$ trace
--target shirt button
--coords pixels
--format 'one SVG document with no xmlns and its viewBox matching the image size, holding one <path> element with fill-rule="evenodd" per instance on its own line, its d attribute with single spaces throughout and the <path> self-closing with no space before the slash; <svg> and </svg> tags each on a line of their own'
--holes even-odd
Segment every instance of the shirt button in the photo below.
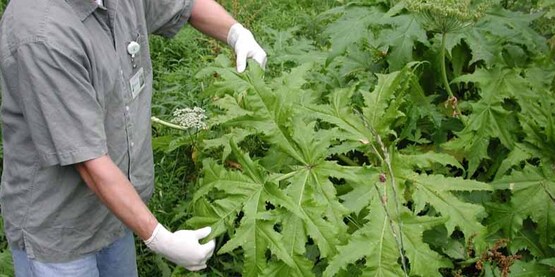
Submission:
<svg viewBox="0 0 555 277">
<path fill-rule="evenodd" d="M 129 106 L 125 106 L 126 111 L 129 111 Z"/>
<path fill-rule="evenodd" d="M 134 147 L 134 142 L 131 142 L 130 145 L 132 147 Z"/>
</svg>

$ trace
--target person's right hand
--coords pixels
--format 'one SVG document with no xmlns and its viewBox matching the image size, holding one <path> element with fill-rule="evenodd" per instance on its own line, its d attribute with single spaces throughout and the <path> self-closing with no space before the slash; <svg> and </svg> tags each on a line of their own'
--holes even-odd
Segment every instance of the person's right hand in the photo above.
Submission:
<svg viewBox="0 0 555 277">
<path fill-rule="evenodd" d="M 262 68 L 264 68 L 267 60 L 267 54 L 258 43 L 251 32 L 240 24 L 236 23 L 232 25 L 228 33 L 227 39 L 227 43 L 233 48 L 236 54 L 236 67 L 238 72 L 241 73 L 245 70 L 247 63 L 247 59 L 250 58 L 254 59 Z"/>
<path fill-rule="evenodd" d="M 152 251 L 160 254 L 176 264 L 180 265 L 191 271 L 196 271 L 206 268 L 206 261 L 212 256 L 215 246 L 215 241 L 212 240 L 205 244 L 199 244 L 199 240 L 208 236 L 212 229 L 208 227 L 196 230 L 181 230 L 174 233 L 168 231 L 165 227 L 160 224 L 158 224 L 150 238 L 144 242 Z"/>
</svg>

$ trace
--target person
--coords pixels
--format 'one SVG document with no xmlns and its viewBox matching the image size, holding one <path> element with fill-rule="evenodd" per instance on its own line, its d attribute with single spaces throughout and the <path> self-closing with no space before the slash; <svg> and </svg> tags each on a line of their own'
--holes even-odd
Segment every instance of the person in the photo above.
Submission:
<svg viewBox="0 0 555 277">
<path fill-rule="evenodd" d="M 186 22 L 207 35 L 228 43 L 234 49 L 237 59 L 237 71 L 243 72 L 248 57 L 265 66 L 266 55 L 249 30 L 245 28 L 213 0 L 19 0 L 11 0 L 4 13 L 0 27 L 0 68 L 2 80 L 2 127 L 4 154 L 0 200 L 6 235 L 13 254 L 16 276 L 137 276 L 133 232 L 142 239 L 151 250 L 192 271 L 204 269 L 214 250 L 214 241 L 199 243 L 212 232 L 209 227 L 196 230 L 169 231 L 154 217 L 145 204 L 153 193 L 153 160 L 151 144 L 150 107 L 152 92 L 152 70 L 148 42 L 149 33 L 172 37 Z"/>
</svg>

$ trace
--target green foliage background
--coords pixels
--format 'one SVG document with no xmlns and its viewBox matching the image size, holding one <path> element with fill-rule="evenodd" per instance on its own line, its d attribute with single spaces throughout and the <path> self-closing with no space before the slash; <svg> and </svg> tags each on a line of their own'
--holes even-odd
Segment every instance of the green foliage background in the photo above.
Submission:
<svg viewBox="0 0 555 277">
<path fill-rule="evenodd" d="M 270 56 L 265 73 L 252 63 L 245 74 L 235 74 L 231 51 L 225 46 L 187 27 L 171 40 L 154 37 L 150 40 L 155 76 L 154 116 L 170 121 L 175 108 L 199 106 L 208 110 L 210 129 L 185 132 L 153 124 L 156 170 L 156 192 L 149 205 L 159 220 L 173 230 L 212 225 L 219 249 L 205 272 L 189 273 L 152 254 L 138 241 L 138 262 L 141 276 L 405 276 L 503 276 L 503 269 L 510 269 L 510 276 L 553 276 L 555 249 L 555 181 L 554 64 L 554 0 L 497 1 L 474 23 L 444 35 L 433 31 L 418 13 L 405 9 L 404 1 L 372 0 L 361 1 L 221 0 L 222 4 L 252 31 Z M 12 276 L 8 251 L 0 251 L 0 275 Z M 8 246 L 0 232 L 0 250 Z M 458 1 L 430 1 L 437 5 Z"/>
</svg>

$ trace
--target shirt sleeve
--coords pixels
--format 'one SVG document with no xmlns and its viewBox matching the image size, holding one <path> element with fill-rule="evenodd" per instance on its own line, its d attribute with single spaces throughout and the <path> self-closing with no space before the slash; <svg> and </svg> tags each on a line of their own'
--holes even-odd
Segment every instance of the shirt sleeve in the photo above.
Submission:
<svg viewBox="0 0 555 277">
<path fill-rule="evenodd" d="M 19 46 L 14 54 L 17 79 L 16 89 L 20 95 L 20 104 L 22 112 L 29 129 L 30 134 L 43 166 L 49 166 L 58 164 L 63 166 L 77 163 L 99 157 L 107 153 L 106 137 L 104 126 L 104 110 L 98 99 L 97 94 L 91 83 L 86 57 L 69 56 L 68 52 L 45 42 L 33 42 Z"/>
<path fill-rule="evenodd" d="M 143 0 L 147 25 L 147 29 L 149 33 L 170 37 L 174 36 L 183 26 L 189 19 L 191 14 L 193 5 L 195 0 Z"/>
</svg>

